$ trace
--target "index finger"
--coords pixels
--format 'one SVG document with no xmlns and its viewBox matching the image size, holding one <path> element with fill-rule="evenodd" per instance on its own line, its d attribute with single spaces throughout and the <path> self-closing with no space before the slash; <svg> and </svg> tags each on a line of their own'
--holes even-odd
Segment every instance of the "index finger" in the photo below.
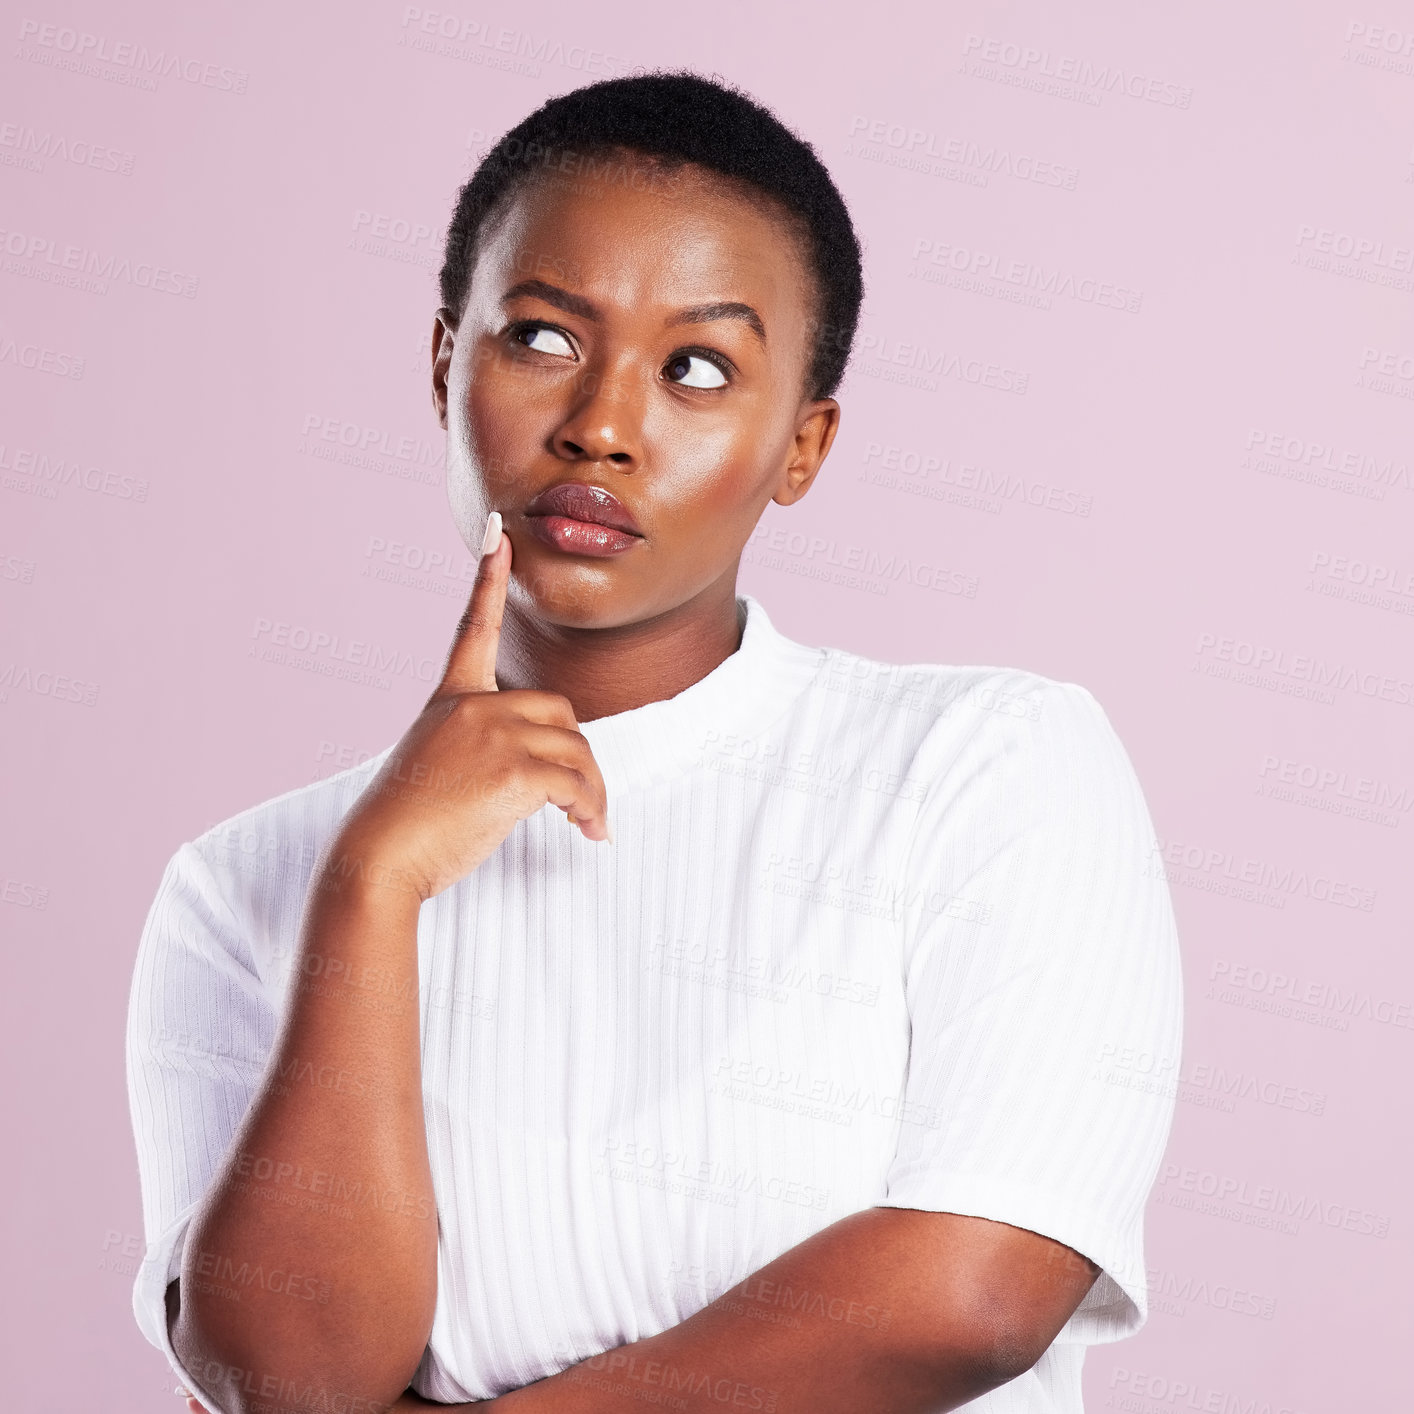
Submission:
<svg viewBox="0 0 1414 1414">
<path fill-rule="evenodd" d="M 458 625 L 437 695 L 449 692 L 496 691 L 495 669 L 511 559 L 509 538 L 503 534 L 501 513 L 493 509 L 488 516 L 481 555 L 468 604 Z"/>
</svg>

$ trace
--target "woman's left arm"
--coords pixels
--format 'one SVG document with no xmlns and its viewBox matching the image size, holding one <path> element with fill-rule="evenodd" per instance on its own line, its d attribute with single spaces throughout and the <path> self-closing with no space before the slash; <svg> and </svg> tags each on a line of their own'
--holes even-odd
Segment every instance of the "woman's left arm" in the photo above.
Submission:
<svg viewBox="0 0 1414 1414">
<path fill-rule="evenodd" d="M 488 1414 L 605 1414 L 653 1405 L 687 1414 L 757 1411 L 761 1414 L 943 1414 L 1022 1374 L 1038 1360 L 1089 1290 L 1100 1269 L 1064 1245 L 1030 1231 L 985 1219 L 912 1209 L 874 1208 L 841 1219 L 785 1253 L 681 1323 L 659 1334 L 607 1352 L 530 1385 L 477 1405 L 436 1405 L 409 1392 L 395 1407 L 397 1414 L 426 1409 L 477 1409 Z"/>
<path fill-rule="evenodd" d="M 389 1414 L 474 1408 L 481 1414 L 604 1414 L 640 1410 L 645 1403 L 686 1414 L 756 1411 L 760 1414 L 942 1414 L 1022 1374 L 1041 1356 L 1084 1297 L 1100 1270 L 1070 1247 L 1006 1223 L 948 1213 L 884 1207 L 849 1215 L 794 1247 L 681 1323 L 659 1334 L 612 1350 L 492 1400 L 457 1405 L 435 1404 L 408 1390 Z"/>
</svg>

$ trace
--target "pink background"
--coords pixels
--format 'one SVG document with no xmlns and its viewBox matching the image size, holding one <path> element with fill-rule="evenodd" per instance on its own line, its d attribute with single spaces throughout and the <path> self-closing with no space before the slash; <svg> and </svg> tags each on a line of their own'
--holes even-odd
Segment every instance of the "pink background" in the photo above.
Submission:
<svg viewBox="0 0 1414 1414">
<path fill-rule="evenodd" d="M 1189 1000 L 1184 1058 L 1114 1058 L 1114 1083 L 1177 1083 L 1176 1125 L 1147 1226 L 1153 1314 L 1140 1337 L 1089 1354 L 1092 1409 L 1393 1410 L 1408 1395 L 1410 1114 L 1414 669 L 1414 16 L 1394 2 L 1192 4 L 1161 14 L 1118 4 L 787 7 L 723 0 L 704 6 L 469 3 L 451 12 L 381 3 L 188 6 L 130 3 L 11 7 L 0 79 L 0 607 L 0 726 L 6 801 L 0 884 L 11 1162 L 6 1167 L 8 1403 L 30 1412 L 179 1410 L 169 1371 L 137 1331 L 128 1303 L 143 1236 L 121 1049 L 134 949 L 163 864 L 179 844 L 237 810 L 374 753 L 398 737 L 422 703 L 468 589 L 444 494 L 426 367 L 439 245 L 455 191 L 487 144 L 550 95 L 638 66 L 689 64 L 741 83 L 817 146 L 849 202 L 866 250 L 867 304 L 836 445 L 813 493 L 793 510 L 771 507 L 740 578 L 790 636 L 891 660 L 1019 665 L 1089 686 L 1109 713 L 1145 784 L 1180 920 Z M 338 678 L 334 649 L 301 664 L 258 657 L 278 626 L 408 651 L 407 669 L 368 683 Z M 79 288 L 54 281 L 67 259 L 91 270 Z"/>
</svg>

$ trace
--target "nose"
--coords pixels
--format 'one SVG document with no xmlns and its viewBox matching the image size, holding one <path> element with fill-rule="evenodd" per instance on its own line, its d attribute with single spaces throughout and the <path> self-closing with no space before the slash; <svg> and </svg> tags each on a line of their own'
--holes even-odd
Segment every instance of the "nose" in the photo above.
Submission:
<svg viewBox="0 0 1414 1414">
<path fill-rule="evenodd" d="M 635 470 L 641 463 L 643 400 L 634 369 L 625 367 L 609 372 L 588 368 L 576 381 L 574 398 L 565 418 L 553 434 L 554 450 L 565 459 L 608 463 L 623 471 Z"/>
</svg>

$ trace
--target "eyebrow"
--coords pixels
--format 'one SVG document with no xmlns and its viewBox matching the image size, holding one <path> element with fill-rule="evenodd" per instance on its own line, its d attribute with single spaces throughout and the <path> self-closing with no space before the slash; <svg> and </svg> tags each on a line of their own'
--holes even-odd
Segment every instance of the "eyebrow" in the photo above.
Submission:
<svg viewBox="0 0 1414 1414">
<path fill-rule="evenodd" d="M 752 306 L 738 301 L 719 301 L 681 309 L 665 322 L 670 326 L 734 319 L 745 323 L 764 346 L 766 342 L 766 332 L 760 316 Z M 603 319 L 600 310 L 592 301 L 542 280 L 530 279 L 514 285 L 502 297 L 503 304 L 519 296 L 532 296 L 587 320 L 597 322 Z"/>
</svg>

